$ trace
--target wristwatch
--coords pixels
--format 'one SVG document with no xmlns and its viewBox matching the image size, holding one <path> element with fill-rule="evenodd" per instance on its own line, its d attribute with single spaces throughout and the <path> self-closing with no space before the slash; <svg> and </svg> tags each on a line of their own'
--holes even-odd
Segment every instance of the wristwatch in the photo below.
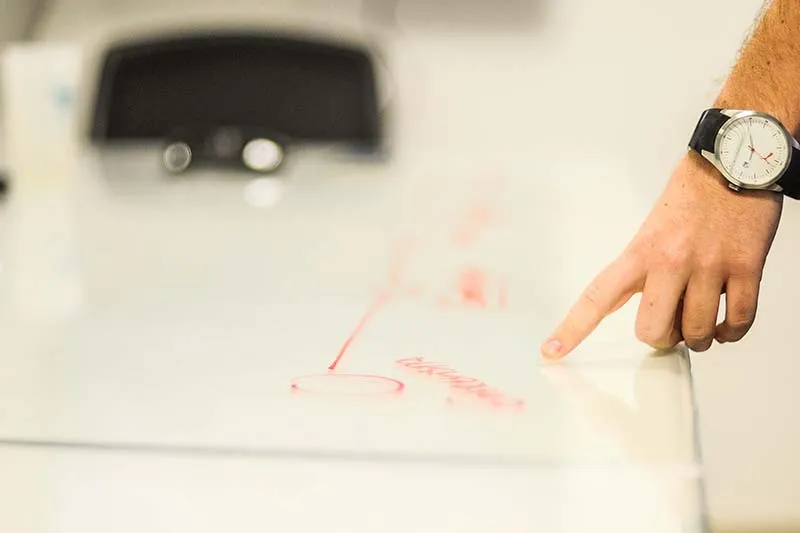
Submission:
<svg viewBox="0 0 800 533">
<path fill-rule="evenodd" d="M 732 190 L 768 190 L 782 193 L 794 199 L 800 199 L 800 144 L 775 117 L 765 113 L 748 110 L 735 110 L 711 108 L 702 113 L 689 143 L 689 148 L 697 152 L 714 165 L 723 176 Z"/>
</svg>

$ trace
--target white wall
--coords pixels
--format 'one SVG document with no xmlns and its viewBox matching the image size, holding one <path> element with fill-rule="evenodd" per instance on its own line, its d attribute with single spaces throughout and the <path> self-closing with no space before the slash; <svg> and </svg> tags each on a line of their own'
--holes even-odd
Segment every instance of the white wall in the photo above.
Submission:
<svg viewBox="0 0 800 533">
<path fill-rule="evenodd" d="M 40 0 L 0 0 L 0 52 L 6 43 L 22 38 L 32 18 L 36 12 L 37 6 L 40 4 Z M 4 164 L 4 142 L 3 140 L 4 134 L 0 128 L 0 172 Z M 0 94 L 0 102 L 2 99 L 2 94 Z"/>
<path fill-rule="evenodd" d="M 628 185 L 648 207 L 665 181 L 676 159 L 681 155 L 700 110 L 712 100 L 760 6 L 760 0 L 726 0 L 651 2 L 636 0 L 551 0 L 545 10 L 545 25 L 530 25 L 542 38 L 533 46 L 514 46 L 514 34 L 486 40 L 484 46 L 506 47 L 504 58 L 482 61 L 480 74 L 473 65 L 484 49 L 464 47 L 459 57 L 448 56 L 447 48 L 459 37 L 446 33 L 440 38 L 430 37 L 430 30 L 408 27 L 397 39 L 398 47 L 416 43 L 391 57 L 398 62 L 398 72 L 424 72 L 425 85 L 412 76 L 396 80 L 399 96 L 425 108 L 402 118 L 404 141 L 446 150 L 500 142 L 509 149 L 523 151 L 532 143 L 566 138 L 577 150 L 600 150 L 626 162 L 636 178 Z M 716 349 L 693 360 L 699 400 L 710 509 L 714 522 L 725 525 L 800 523 L 800 414 L 800 369 L 791 333 L 797 329 L 795 301 L 800 295 L 790 290 L 800 261 L 800 251 L 793 246 L 800 223 L 799 208 L 790 202 L 768 268 L 757 327 L 743 343 Z M 225 3 L 193 0 L 60 0 L 43 24 L 40 39 L 85 39 L 118 22 L 149 27 L 170 15 L 185 16 L 188 10 L 198 10 L 232 19 L 252 19 L 254 11 L 264 16 L 266 2 L 230 0 Z M 304 0 L 303 5 L 312 5 L 343 18 L 359 12 L 360 2 L 351 0 L 336 5 L 320 0 Z M 470 80 L 470 86 L 456 92 L 445 88 L 454 75 Z M 502 99 L 485 102 L 481 96 L 501 91 Z"/>
<path fill-rule="evenodd" d="M 21 38 L 26 29 L 32 15 L 36 10 L 39 0 L 0 0 L 0 46 L 4 42 Z"/>
</svg>

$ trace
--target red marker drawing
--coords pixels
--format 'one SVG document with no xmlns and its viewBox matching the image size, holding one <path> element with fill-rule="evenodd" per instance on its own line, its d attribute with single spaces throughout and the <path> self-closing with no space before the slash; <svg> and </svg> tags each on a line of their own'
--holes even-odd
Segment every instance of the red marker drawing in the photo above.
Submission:
<svg viewBox="0 0 800 533">
<path fill-rule="evenodd" d="M 484 382 L 478 379 L 464 376 L 454 369 L 441 363 L 425 361 L 421 356 L 397 360 L 397 364 L 412 370 L 417 373 L 434 377 L 447 383 L 456 391 L 472 396 L 480 400 L 484 400 L 490 405 L 499 409 L 510 408 L 516 410 L 524 409 L 525 404 L 524 400 L 510 396 L 496 389 L 492 388 Z M 447 403 L 452 404 L 454 400 L 450 397 Z"/>
<path fill-rule="evenodd" d="M 302 376 L 293 379 L 290 384 L 291 391 L 295 393 L 332 394 L 342 396 L 395 396 L 401 394 L 405 387 L 404 383 L 398 380 L 384 376 L 367 374 L 338 374 L 331 373 Z"/>
<path fill-rule="evenodd" d="M 442 307 L 451 307 L 455 305 L 466 307 L 486 309 L 493 303 L 503 310 L 508 304 L 508 288 L 506 280 L 502 278 L 492 283 L 484 270 L 478 268 L 470 267 L 464 269 L 459 275 L 455 292 L 455 298 L 448 296 L 440 296 L 437 300 L 438 305 Z"/>
<path fill-rule="evenodd" d="M 486 229 L 493 218 L 491 210 L 485 205 L 480 204 L 473 207 L 469 212 L 465 220 L 457 229 L 453 239 L 456 245 L 462 247 L 467 247 L 473 245 L 477 240 L 482 230 Z"/>
<path fill-rule="evenodd" d="M 381 293 L 373 302 L 359 321 L 354 329 L 347 338 L 339 350 L 334 360 L 328 367 L 329 371 L 334 371 L 343 358 L 347 353 L 350 347 L 366 326 L 380 309 L 388 300 L 388 293 Z"/>
<path fill-rule="evenodd" d="M 307 392 L 345 394 L 401 394 L 406 386 L 400 381 L 389 377 L 370 374 L 341 374 L 336 371 L 364 330 L 391 298 L 403 295 L 412 297 L 421 295 L 420 288 L 409 285 L 405 277 L 407 265 L 415 244 L 413 240 L 407 239 L 398 242 L 394 248 L 385 285 L 358 321 L 337 352 L 335 357 L 328 367 L 328 373 L 295 378 L 291 383 L 291 391 L 296 392 Z M 497 406 L 504 406 L 507 402 L 519 408 L 521 400 L 512 399 L 490 388 L 480 380 L 459 375 L 455 370 L 426 363 L 416 371 L 438 376 L 447 381 L 454 390 L 469 393 L 480 399 L 487 399 Z M 481 195 L 482 200 L 471 207 L 462 223 L 457 227 L 453 238 L 456 245 L 468 246 L 474 243 L 481 230 L 485 229 L 494 216 L 485 198 L 490 191 L 496 192 L 496 184 L 485 179 L 483 186 L 490 188 Z M 486 273 L 477 268 L 465 268 L 460 274 L 457 284 L 458 304 L 482 308 L 488 307 Z M 498 288 L 498 304 L 501 308 L 507 306 L 507 287 L 503 281 Z M 439 303 L 448 306 L 451 299 L 440 296 Z"/>
<path fill-rule="evenodd" d="M 384 376 L 369 374 L 341 374 L 334 372 L 364 329 L 388 300 L 388 294 L 383 292 L 374 300 L 340 348 L 334 360 L 328 367 L 328 374 L 324 374 L 301 376 L 292 380 L 290 384 L 291 391 L 295 393 L 307 393 L 330 394 L 349 396 L 398 395 L 402 393 L 405 388 L 405 384 L 396 379 Z"/>
<path fill-rule="evenodd" d="M 295 393 L 316 393 L 346 395 L 400 395 L 406 386 L 400 381 L 389 377 L 370 374 L 340 374 L 335 372 L 342 361 L 363 331 L 390 299 L 388 288 L 381 291 L 359 320 L 338 351 L 333 361 L 328 367 L 328 374 L 311 375 L 303 376 L 293 379 L 290 384 L 291 391 Z M 411 245 L 410 241 L 397 245 L 390 269 L 388 284 L 389 288 L 399 285 L 403 280 L 406 261 Z"/>
<path fill-rule="evenodd" d="M 459 291 L 463 304 L 474 304 L 483 308 L 487 307 L 486 288 L 486 276 L 481 270 L 473 268 L 467 268 L 461 274 L 459 282 Z"/>
</svg>

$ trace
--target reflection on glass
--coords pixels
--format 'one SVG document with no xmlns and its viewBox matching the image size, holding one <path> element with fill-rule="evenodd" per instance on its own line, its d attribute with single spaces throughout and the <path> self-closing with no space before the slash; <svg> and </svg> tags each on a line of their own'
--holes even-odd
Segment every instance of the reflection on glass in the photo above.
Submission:
<svg viewBox="0 0 800 533">
<path fill-rule="evenodd" d="M 630 404 L 619 397 L 602 389 L 590 376 L 592 366 L 566 363 L 542 366 L 543 374 L 567 400 L 577 412 L 579 417 L 597 434 L 616 441 L 634 465 L 653 481 L 673 515 L 678 518 L 698 516 L 702 502 L 700 471 L 694 437 L 693 410 L 691 402 L 690 384 L 679 375 L 689 371 L 680 367 L 686 363 L 681 354 L 651 355 L 637 368 L 634 381 L 634 403 Z M 675 394 L 675 387 L 687 387 L 685 394 Z"/>
</svg>

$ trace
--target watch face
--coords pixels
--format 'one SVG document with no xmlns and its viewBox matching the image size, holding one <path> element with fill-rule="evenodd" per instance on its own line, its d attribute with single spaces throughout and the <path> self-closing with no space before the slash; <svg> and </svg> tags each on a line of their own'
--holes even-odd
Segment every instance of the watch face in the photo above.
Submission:
<svg viewBox="0 0 800 533">
<path fill-rule="evenodd" d="M 789 161 L 791 146 L 782 126 L 772 118 L 761 115 L 747 114 L 734 119 L 720 131 L 717 152 L 722 165 L 729 175 L 746 187 L 756 187 L 768 185 L 778 179 Z"/>
</svg>

